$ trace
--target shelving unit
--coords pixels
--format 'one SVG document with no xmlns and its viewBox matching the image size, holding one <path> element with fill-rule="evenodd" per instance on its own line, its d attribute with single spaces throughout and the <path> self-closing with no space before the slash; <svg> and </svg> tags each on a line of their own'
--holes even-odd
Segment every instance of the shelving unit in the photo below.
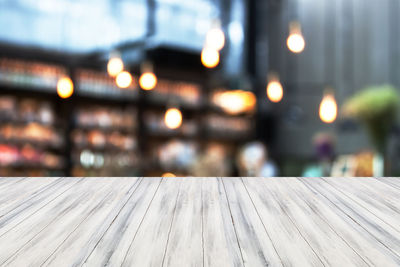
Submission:
<svg viewBox="0 0 400 267">
<path fill-rule="evenodd" d="M 73 119 L 73 129 L 70 134 L 70 138 L 72 147 L 71 152 L 71 174 L 74 176 L 136 176 L 140 174 L 139 156 L 139 152 L 137 136 L 137 108 L 130 106 L 109 106 L 90 104 L 81 104 L 74 110 Z"/>
<path fill-rule="evenodd" d="M 1 91 L 0 102 L 0 175 L 3 176 L 15 175 L 22 176 L 43 176 L 64 175 L 66 166 L 65 147 L 64 125 L 56 118 L 57 110 L 54 104 L 45 96 L 40 99 L 20 91 L 15 92 L 3 87 Z"/>
<path fill-rule="evenodd" d="M 70 176 L 160 176 L 167 171 L 180 175 L 191 175 L 191 169 L 187 167 L 177 168 L 186 165 L 179 161 L 167 163 L 160 155 L 160 149 L 173 148 L 174 144 L 187 152 L 189 157 L 197 157 L 210 144 L 217 143 L 229 150 L 230 161 L 234 159 L 233 151 L 240 145 L 251 139 L 254 129 L 254 114 L 233 116 L 225 113 L 211 103 L 209 97 L 211 90 L 208 86 L 208 73 L 192 71 L 188 76 L 188 70 L 179 70 L 175 65 L 173 69 L 163 66 L 156 69 L 159 84 L 153 91 L 144 91 L 138 88 L 137 82 L 139 73 L 131 70 L 135 82 L 129 89 L 121 89 L 115 86 L 114 80 L 97 68 L 68 63 L 63 64 L 63 60 L 54 66 L 56 71 L 46 71 L 46 75 L 53 74 L 52 79 L 46 78 L 44 84 L 39 83 L 41 77 L 35 79 L 23 77 L 32 73 L 28 71 L 18 72 L 18 76 L 8 70 L 6 65 L 0 56 L 1 65 L 0 70 L 0 103 L 8 97 L 20 99 L 32 99 L 48 103 L 52 106 L 53 122 L 45 125 L 35 118 L 29 120 L 28 125 L 38 125 L 42 127 L 50 127 L 58 132 L 61 140 L 60 144 L 54 145 L 48 142 L 41 142 L 37 140 L 7 138 L 1 135 L 1 129 L 10 123 L 13 127 L 26 124 L 24 120 L 18 117 L 4 118 L 0 109 L 0 143 L 14 148 L 29 146 L 49 154 L 59 155 L 61 164 L 55 168 L 49 168 L 36 163 L 16 161 L 14 165 L 6 164 L 11 168 L 25 168 L 29 170 L 44 169 L 39 175 L 51 175 L 56 174 Z M 68 73 L 74 82 L 75 92 L 71 98 L 63 100 L 56 95 L 56 78 Z M 164 126 L 164 112 L 170 106 L 179 107 L 183 116 L 183 125 L 175 131 Z M 29 66 L 45 66 L 46 64 L 36 61 L 11 59 L 14 65 L 22 65 L 29 70 Z M 234 128 L 240 129 L 244 127 L 249 129 L 235 133 Z M 10 107 L 10 111 L 16 110 Z M 0 163 L 2 158 L 0 151 Z"/>
</svg>

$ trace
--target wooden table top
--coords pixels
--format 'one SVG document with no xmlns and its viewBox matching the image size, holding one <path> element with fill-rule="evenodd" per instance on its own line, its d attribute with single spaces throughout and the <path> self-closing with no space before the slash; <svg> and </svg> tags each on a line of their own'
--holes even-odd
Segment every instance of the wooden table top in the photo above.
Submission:
<svg viewBox="0 0 400 267">
<path fill-rule="evenodd" d="M 400 266 L 400 179 L 393 178 L 210 178 L 0 178 L 0 265 L 21 266 L 163 266 L 183 267 L 194 266 L 324 266 Z"/>
</svg>

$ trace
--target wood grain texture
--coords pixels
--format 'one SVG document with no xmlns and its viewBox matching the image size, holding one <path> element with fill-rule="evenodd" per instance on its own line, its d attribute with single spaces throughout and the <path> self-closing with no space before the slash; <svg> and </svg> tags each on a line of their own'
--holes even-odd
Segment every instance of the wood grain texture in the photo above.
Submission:
<svg viewBox="0 0 400 267">
<path fill-rule="evenodd" d="M 0 179 L 0 190 L 4 190 L 5 187 L 11 184 L 14 184 L 19 182 L 27 178 L 25 177 L 19 177 L 13 178 L 7 177 L 3 178 L 5 177 L 1 178 Z"/>
<path fill-rule="evenodd" d="M 155 178 L 151 179 L 144 179 L 140 184 L 132 197 L 121 211 L 111 226 L 98 243 L 85 261 L 85 266 L 120 266 L 123 262 L 131 243 L 134 238 L 141 223 L 160 185 L 161 178 Z"/>
<path fill-rule="evenodd" d="M 326 266 L 369 266 L 337 233 L 327 222 L 322 219 L 320 215 L 321 211 L 317 208 L 309 205 L 312 200 L 309 191 L 305 193 L 300 191 L 301 187 L 295 178 L 282 178 L 278 179 L 264 179 L 265 186 L 269 189 L 270 194 L 274 195 L 280 202 L 285 211 L 294 223 L 308 243 Z M 340 257 L 333 256 L 340 255 Z M 295 186 L 290 185 L 295 184 Z"/>
<path fill-rule="evenodd" d="M 226 193 L 232 218 L 236 231 L 243 258 L 245 266 L 282 266 L 282 262 L 270 237 L 251 201 L 240 178 L 223 178 L 223 183 Z"/>
<path fill-rule="evenodd" d="M 283 203 L 281 198 L 276 193 L 270 191 L 272 180 L 264 180 L 266 186 L 260 186 L 260 178 L 242 178 L 250 198 L 252 199 L 254 205 L 257 209 L 261 219 L 270 236 L 285 266 L 290 266 L 294 263 L 303 266 L 322 266 L 322 261 L 318 256 L 318 255 L 303 236 L 286 210 L 287 204 Z"/>
<path fill-rule="evenodd" d="M 220 178 L 209 178 L 203 179 L 201 188 L 202 194 L 203 236 L 204 258 L 204 266 L 209 267 L 230 266 L 235 267 L 244 266 L 243 260 L 231 216 L 224 187 Z"/>
<path fill-rule="evenodd" d="M 4 215 L 16 207 L 20 205 L 24 202 L 28 201 L 48 188 L 50 188 L 59 182 L 60 182 L 61 178 L 56 179 L 54 178 L 32 178 L 36 180 L 33 182 L 27 178 L 25 179 L 14 179 L 17 181 L 8 183 L 10 185 L 6 188 L 0 188 L 4 193 L 0 197 L 0 216 Z"/>
<path fill-rule="evenodd" d="M 26 219 L 19 224 L 15 226 L 12 230 L 5 233 L 0 236 L 0 243 L 4 244 L 8 244 L 7 249 L 3 249 L 0 258 L 0 264 L 10 260 L 14 256 L 23 253 L 25 246 L 30 245 L 35 240 L 39 240 L 38 236 L 45 233 L 51 229 L 56 227 L 64 222 L 78 212 L 83 212 L 85 207 L 84 203 L 89 203 L 100 196 L 96 194 L 105 194 L 107 191 L 99 190 L 107 184 L 99 182 L 93 184 L 92 181 L 87 180 L 81 182 L 79 187 L 74 187 L 70 194 L 64 194 L 56 201 L 54 201 L 42 208 L 37 212 Z M 52 242 L 52 246 L 56 244 L 55 240 L 50 240 L 51 236 L 47 236 L 47 240 Z"/>
<path fill-rule="evenodd" d="M 325 181 L 339 191 L 370 212 L 383 221 L 395 230 L 400 233 L 400 211 L 399 204 L 400 196 L 394 191 L 386 190 L 386 187 L 374 179 L 366 178 L 351 179 L 341 178 L 334 179 L 326 178 L 323 180 Z M 391 194 L 388 196 L 384 194 Z M 374 188 L 374 190 L 370 189 Z"/>
<path fill-rule="evenodd" d="M 331 209 L 336 212 L 342 212 L 346 214 L 348 218 L 356 223 L 372 236 L 379 243 L 375 243 L 377 246 L 382 245 L 388 250 L 399 258 L 400 258 L 400 235 L 381 219 L 374 215 L 368 210 L 354 202 L 352 199 L 331 187 L 328 187 L 326 182 L 319 178 L 317 179 L 302 179 L 301 181 L 311 188 L 318 192 L 327 200 L 335 206 Z"/>
<path fill-rule="evenodd" d="M 73 187 L 74 184 L 81 182 L 81 180 L 74 179 L 70 178 L 66 178 L 57 183 L 52 183 L 50 187 L 46 188 L 46 190 L 38 192 L 31 197 L 27 198 L 27 200 L 17 204 L 13 208 L 9 208 L 9 211 L 0 217 L 0 236 L 17 225 L 30 216 L 38 211 L 43 207 L 55 200 Z M 17 193 L 13 195 L 18 195 Z"/>
<path fill-rule="evenodd" d="M 177 178 L 172 178 L 170 179 L 163 179 L 159 188 L 145 217 L 133 239 L 123 261 L 122 266 L 162 266 L 164 261 L 166 248 L 169 240 L 171 227 L 174 219 L 178 196 L 183 179 Z"/>
<path fill-rule="evenodd" d="M 199 266 L 246 266 L 251 267 L 266 266 L 400 266 L 400 245 L 399 218 L 400 180 L 395 178 L 364 179 L 316 178 L 156 178 L 1 178 L 0 183 L 0 266 L 169 266 L 176 267 Z"/>
<path fill-rule="evenodd" d="M 102 223 L 104 219 L 103 214 L 107 214 L 114 204 L 120 200 L 122 194 L 125 192 L 127 184 L 122 180 L 110 180 L 106 178 L 100 178 L 92 179 L 92 177 L 90 182 L 86 184 L 81 183 L 68 192 L 71 194 L 79 189 L 79 187 L 83 187 L 89 190 L 93 187 L 93 191 L 89 195 L 90 199 L 85 200 L 78 204 L 70 208 L 68 213 L 60 217 L 28 242 L 15 254 L 6 263 L 12 266 L 28 266 L 26 265 L 38 266 L 42 265 L 55 257 L 61 261 L 61 266 L 71 266 L 76 260 L 81 258 L 80 253 L 74 253 L 72 257 L 66 257 L 63 253 L 76 252 L 75 249 L 81 251 L 86 251 L 86 246 L 90 246 L 89 242 L 77 247 L 73 246 L 79 244 L 80 239 L 75 235 L 77 234 L 81 238 L 99 230 L 97 228 L 87 229 L 84 227 L 88 221 L 92 223 L 91 219 L 96 218 L 93 227 L 99 226 L 95 223 Z M 59 202 L 59 208 L 64 207 L 64 202 Z M 46 216 L 53 216 L 50 212 Z M 69 249 L 62 249 L 67 246 Z M 41 253 L 41 251 L 46 251 L 46 253 Z M 69 195 L 73 198 L 75 196 Z"/>
<path fill-rule="evenodd" d="M 47 258 L 43 266 L 81 266 L 84 261 L 107 230 L 135 191 L 139 183 L 137 178 L 120 178 L 117 185 L 113 186 L 109 195 L 101 202 L 99 206 L 92 210 L 89 214 L 68 237 L 53 253 L 49 258 Z M 72 259 L 67 261 L 64 259 Z"/>
<path fill-rule="evenodd" d="M 392 187 L 400 190 L 400 178 L 388 177 L 382 177 L 380 178 L 375 178 L 379 181 L 389 185 L 392 186 Z"/>
<path fill-rule="evenodd" d="M 193 178 L 186 178 L 180 189 L 174 213 L 174 218 L 170 230 L 169 237 L 163 262 L 163 266 L 189 266 L 198 267 L 203 266 L 202 221 L 202 209 L 201 186 L 201 179 Z"/>
<path fill-rule="evenodd" d="M 348 217 L 347 214 L 338 209 L 319 192 L 314 189 L 309 187 L 305 184 L 301 185 L 294 182 L 287 185 L 289 187 L 296 187 L 300 197 L 305 199 L 309 207 L 313 209 L 316 214 L 328 225 L 344 240 L 349 247 L 367 263 L 372 266 L 400 266 L 400 259 L 383 245 L 379 243 L 377 243 L 375 237 L 367 231 L 354 220 Z M 304 198 L 305 194 L 312 194 L 313 197 Z M 302 181 L 307 179 L 301 179 Z"/>
</svg>

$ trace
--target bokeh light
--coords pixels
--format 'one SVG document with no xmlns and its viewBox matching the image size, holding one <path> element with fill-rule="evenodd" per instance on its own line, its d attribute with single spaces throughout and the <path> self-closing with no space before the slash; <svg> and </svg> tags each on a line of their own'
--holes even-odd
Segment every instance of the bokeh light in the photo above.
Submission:
<svg viewBox="0 0 400 267">
<path fill-rule="evenodd" d="M 283 88 L 279 80 L 272 80 L 268 83 L 267 88 L 267 95 L 270 101 L 276 103 L 281 101 L 283 97 Z"/>
<path fill-rule="evenodd" d="M 131 85 L 133 80 L 132 75 L 128 72 L 124 71 L 120 73 L 119 73 L 116 78 L 116 83 L 118 87 L 123 88 L 127 88 Z"/>
<path fill-rule="evenodd" d="M 290 51 L 294 53 L 299 53 L 303 52 L 304 49 L 306 44 L 303 36 L 300 23 L 296 21 L 292 21 L 289 25 L 289 35 L 287 39 L 287 46 Z"/>
<path fill-rule="evenodd" d="M 305 46 L 305 41 L 302 35 L 297 33 L 294 33 L 289 36 L 287 40 L 287 45 L 290 51 L 294 53 L 300 53 L 304 50 Z"/>
<path fill-rule="evenodd" d="M 68 98 L 73 94 L 74 90 L 74 86 L 72 80 L 68 77 L 62 77 L 64 78 L 60 78 L 57 84 L 57 92 L 60 98 L 64 98 L 62 99 Z"/>
<path fill-rule="evenodd" d="M 180 127 L 182 123 L 182 114 L 180 110 L 176 108 L 171 108 L 167 110 L 165 114 L 165 123 L 168 128 L 172 129 L 176 129 Z"/>
<path fill-rule="evenodd" d="M 155 74 L 150 72 L 147 72 L 142 74 L 139 80 L 140 87 L 144 90 L 150 90 L 154 89 L 157 83 L 157 78 Z"/>
<path fill-rule="evenodd" d="M 321 120 L 325 123 L 331 123 L 335 121 L 337 117 L 337 104 L 333 94 L 329 93 L 330 94 L 325 94 L 320 104 L 319 111 L 319 115 Z"/>
<path fill-rule="evenodd" d="M 114 57 L 110 58 L 107 65 L 107 69 L 108 73 L 111 77 L 115 77 L 123 71 L 124 67 L 124 65 L 122 59 L 118 57 Z"/>
<path fill-rule="evenodd" d="M 252 112 L 255 110 L 256 102 L 256 97 L 252 92 L 240 90 L 231 90 L 229 91 L 225 91 L 216 93 L 213 97 L 213 102 L 224 110 L 228 114 L 234 115 L 246 112 Z"/>
<path fill-rule="evenodd" d="M 224 47 L 225 43 L 225 35 L 221 28 L 213 28 L 209 30 L 207 34 L 206 39 L 205 47 L 208 47 L 213 49 L 219 51 Z"/>
<path fill-rule="evenodd" d="M 204 48 L 203 49 L 201 55 L 201 61 L 204 66 L 208 68 L 214 68 L 217 66 L 218 66 L 220 60 L 220 56 L 218 51 L 212 48 L 206 47 Z"/>
<path fill-rule="evenodd" d="M 176 177 L 176 175 L 172 173 L 168 172 L 166 173 L 165 173 L 161 176 L 164 177 L 168 177 L 166 178 L 170 177 L 168 178 L 175 177 Z"/>
</svg>

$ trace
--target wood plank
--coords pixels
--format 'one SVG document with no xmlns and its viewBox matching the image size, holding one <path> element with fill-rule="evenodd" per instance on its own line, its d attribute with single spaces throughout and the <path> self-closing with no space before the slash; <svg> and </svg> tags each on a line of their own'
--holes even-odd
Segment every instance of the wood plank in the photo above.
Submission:
<svg viewBox="0 0 400 267">
<path fill-rule="evenodd" d="M 235 227 L 245 266 L 257 267 L 258 266 L 282 266 L 282 262 L 280 256 L 278 255 L 269 235 L 252 203 L 240 178 L 222 178 L 223 183 L 227 197 L 232 218 Z"/>
<path fill-rule="evenodd" d="M 14 227 L 35 213 L 48 204 L 56 199 L 69 190 L 78 182 L 83 181 L 73 178 L 63 178 L 59 183 L 55 183 L 50 187 L 29 199 L 29 201 L 24 202 L 14 208 L 9 212 L 1 217 L 0 218 L 0 236 Z"/>
<path fill-rule="evenodd" d="M 85 266 L 121 266 L 122 263 L 132 241 L 159 187 L 162 180 L 161 178 L 145 178 L 141 183 L 131 198 L 105 234 L 85 261 Z"/>
<path fill-rule="evenodd" d="M 99 212 L 107 212 L 114 207 L 115 201 L 119 201 L 130 188 L 129 183 L 117 179 L 101 178 L 90 178 L 91 183 L 81 185 L 88 190 L 91 186 L 95 186 L 94 183 L 98 183 L 98 190 L 91 194 L 91 198 L 87 201 L 77 206 L 47 226 L 45 231 L 42 231 L 27 243 L 12 257 L 5 264 L 13 266 L 41 266 L 49 260 L 52 260 L 56 251 L 58 256 L 64 255 L 60 249 L 65 244 L 69 244 L 71 238 L 77 230 L 81 236 L 86 236 L 98 230 L 96 223 L 92 229 L 83 228 L 79 232 L 78 228 L 92 218 Z M 78 259 L 80 254 L 75 252 L 73 257 L 63 257 L 61 266 L 71 266 Z M 77 249 L 85 251 L 88 244 L 82 245 L 78 239 L 76 245 L 80 245 Z M 104 218 L 100 216 L 98 218 L 100 224 Z M 73 251 L 74 247 L 68 247 Z M 61 202 L 60 208 L 63 207 Z M 73 189 L 77 190 L 77 186 Z"/>
<path fill-rule="evenodd" d="M 350 198 L 355 202 L 366 209 L 389 225 L 396 231 L 400 232 L 400 217 L 399 208 L 392 201 L 388 201 L 384 202 L 383 199 L 384 198 L 379 190 L 374 190 L 366 189 L 363 185 L 369 181 L 371 183 L 376 181 L 370 178 L 355 178 L 351 179 L 341 178 L 343 179 L 337 178 L 335 179 L 327 178 L 323 180 L 336 189 Z M 397 194 L 392 194 L 392 197 L 396 197 L 397 201 L 399 199 Z M 374 185 L 378 186 L 379 184 Z"/>
<path fill-rule="evenodd" d="M 48 189 L 55 185 L 56 183 L 60 182 L 61 178 L 51 178 L 47 177 L 45 178 L 29 178 L 21 180 L 17 183 L 13 183 L 12 186 L 2 191 L 0 195 L 0 218 L 23 203 L 42 193 L 43 191 Z"/>
<path fill-rule="evenodd" d="M 262 179 L 262 181 L 269 192 L 279 200 L 281 205 L 287 214 L 291 219 L 304 237 L 326 266 L 366 266 L 368 265 L 346 242 L 342 237 L 319 216 L 320 210 L 313 206 L 310 207 L 308 201 L 313 199 L 311 192 L 300 192 L 296 186 L 290 186 L 298 181 L 294 178 L 280 178 L 278 179 Z"/>
<path fill-rule="evenodd" d="M 381 220 L 372 214 L 366 209 L 354 202 L 352 199 L 341 193 L 331 186 L 331 188 L 327 187 L 327 183 L 320 179 L 314 179 L 310 178 L 300 180 L 307 185 L 310 189 L 314 189 L 317 191 L 330 202 L 339 210 L 345 213 L 352 220 L 363 228 L 381 244 L 398 257 L 400 257 L 400 234 L 395 231 L 389 226 Z"/>
<path fill-rule="evenodd" d="M 202 210 L 203 220 L 203 236 L 204 258 L 204 266 L 207 267 L 233 266 L 238 267 L 244 265 L 234 227 L 229 210 L 226 194 L 221 180 L 216 178 L 203 178 L 201 187 L 203 208 Z"/>
<path fill-rule="evenodd" d="M 288 216 L 279 196 L 273 194 L 267 189 L 270 183 L 266 180 L 266 186 L 262 185 L 261 178 L 243 178 L 242 180 L 248 192 L 249 196 L 252 200 L 262 220 L 264 225 L 268 232 L 275 247 L 282 260 L 283 266 L 292 266 L 296 265 L 303 266 L 319 266 L 323 265 L 322 261 L 300 233 L 298 229 L 290 217 Z"/>
<path fill-rule="evenodd" d="M 155 196 L 155 197 L 128 250 L 124 260 L 122 266 L 161 266 L 163 262 L 166 247 L 170 233 L 171 226 L 174 219 L 174 212 L 176 205 L 181 183 L 182 183 L 182 178 L 170 178 L 162 180 L 160 187 Z"/>
<path fill-rule="evenodd" d="M 273 179 L 253 178 L 84 178 L 60 178 L 46 184 L 45 180 L 33 179 L 16 183 L 12 193 L 1 191 L 9 197 L 0 196 L 0 200 L 9 201 L 8 208 L 14 207 L 0 218 L 0 265 L 21 266 L 178 266 L 290 266 L 294 265 L 305 266 L 400 266 L 400 233 L 371 211 L 371 206 L 381 207 L 380 213 L 397 221 L 400 190 L 388 183 L 374 179 L 355 179 L 349 182 L 344 179 L 308 179 L 286 178 Z M 377 203 L 371 203 L 374 197 Z"/>
<path fill-rule="evenodd" d="M 5 192 L 3 190 L 4 187 L 8 186 L 13 183 L 16 183 L 25 179 L 27 178 L 25 177 L 3 177 L 1 178 L 0 179 L 0 191 L 1 193 Z"/>
<path fill-rule="evenodd" d="M 195 178 L 185 178 L 183 183 L 180 189 L 175 209 L 174 216 L 163 262 L 163 266 L 189 266 L 198 267 L 203 266 L 203 255 L 202 232 L 202 215 L 201 182 L 201 178 Z"/>
<path fill-rule="evenodd" d="M 92 180 L 84 179 L 81 183 L 75 184 L 74 188 L 64 194 L 54 201 L 50 203 L 28 218 L 9 231 L 0 236 L 0 244 L 7 244 L 7 246 L 0 246 L 0 265 L 15 255 L 26 245 L 33 239 L 42 232 L 46 232 L 51 224 L 61 226 L 66 216 L 71 216 L 75 213 L 84 214 L 85 209 L 95 198 L 107 193 L 104 189 L 109 182 L 103 182 L 107 180 L 93 182 Z M 51 251 L 46 252 L 51 254 Z"/>
<path fill-rule="evenodd" d="M 108 200 L 104 202 L 104 205 L 95 210 L 80 224 L 76 230 L 71 233 L 68 237 L 46 261 L 42 266 L 81 266 L 85 260 L 89 255 L 101 238 L 109 228 L 119 214 L 121 210 L 127 203 L 132 196 L 136 189 L 142 179 L 136 178 L 117 178 L 118 184 L 112 187 L 110 191 L 111 193 Z"/>
<path fill-rule="evenodd" d="M 9 180 L 1 185 L 0 186 L 0 195 L 2 199 L 3 200 L 9 198 L 13 198 L 19 193 L 21 189 L 27 189 L 26 185 L 31 183 L 30 178 L 14 178 L 12 179 L 6 179 Z M 40 183 L 41 180 L 37 179 Z M 45 182 L 45 180 L 42 181 Z"/>
<path fill-rule="evenodd" d="M 363 191 L 370 192 L 374 196 L 375 200 L 379 202 L 383 205 L 385 205 L 395 213 L 400 214 L 400 190 L 393 187 L 374 178 L 354 178 L 356 179 L 351 179 L 350 183 L 355 183 L 356 187 L 362 187 Z M 343 179 L 342 177 L 338 179 Z"/>
<path fill-rule="evenodd" d="M 282 185 L 291 188 L 295 188 L 295 190 L 291 190 L 289 194 L 297 194 L 298 198 L 303 198 L 305 203 L 312 209 L 317 216 L 318 216 L 328 225 L 359 255 L 371 266 L 400 266 L 400 259 L 383 245 L 376 240 L 373 236 L 356 222 L 350 218 L 343 212 L 325 198 L 321 193 L 301 182 L 308 179 L 298 179 L 301 181 L 289 181 Z M 309 195 L 313 197 L 303 197 Z"/>
<path fill-rule="evenodd" d="M 397 189 L 400 189 L 400 178 L 392 177 L 383 177 L 379 178 L 376 178 L 377 180 L 389 185 Z"/>
</svg>

